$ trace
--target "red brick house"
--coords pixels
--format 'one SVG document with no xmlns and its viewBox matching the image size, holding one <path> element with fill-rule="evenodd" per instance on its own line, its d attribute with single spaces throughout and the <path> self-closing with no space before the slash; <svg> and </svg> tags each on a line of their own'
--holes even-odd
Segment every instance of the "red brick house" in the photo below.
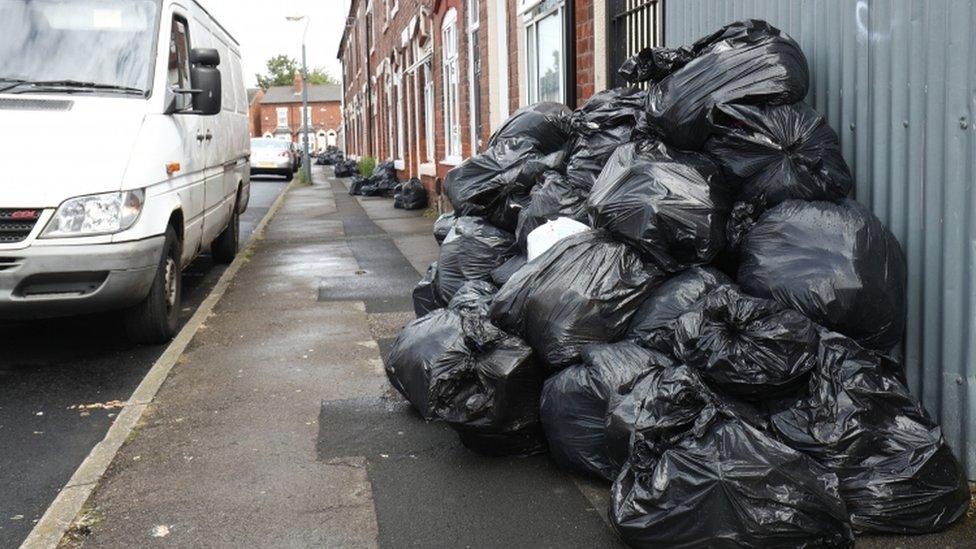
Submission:
<svg viewBox="0 0 976 549">
<path fill-rule="evenodd" d="M 256 136 L 273 137 L 287 140 L 300 144 L 305 133 L 310 135 L 310 150 L 314 151 L 323 149 L 329 145 L 338 145 L 342 129 L 342 116 L 341 111 L 342 91 L 340 85 L 308 85 L 308 100 L 310 128 L 306 133 L 302 131 L 302 83 L 300 75 L 296 74 L 292 86 L 274 86 L 267 89 L 258 101 L 259 112 Z"/>
<path fill-rule="evenodd" d="M 418 176 L 436 197 L 447 171 L 484 147 L 491 132 L 521 106 L 541 101 L 556 101 L 575 107 L 610 84 L 620 85 L 613 72 L 623 59 L 643 46 L 661 44 L 661 0 L 352 0 L 338 54 L 343 66 L 343 120 L 347 153 L 354 158 L 368 155 L 395 162 L 400 180 Z"/>
</svg>

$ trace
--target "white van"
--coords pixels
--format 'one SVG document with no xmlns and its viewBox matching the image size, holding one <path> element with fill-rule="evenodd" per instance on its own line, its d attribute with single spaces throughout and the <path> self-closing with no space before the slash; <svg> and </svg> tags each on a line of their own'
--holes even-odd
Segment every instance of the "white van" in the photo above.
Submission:
<svg viewBox="0 0 976 549">
<path fill-rule="evenodd" d="M 136 342 L 157 343 L 170 339 L 177 332 L 182 268 L 208 247 L 216 261 L 228 264 L 238 252 L 239 216 L 247 207 L 250 190 L 248 112 L 238 44 L 195 0 L 0 0 L 0 232 L 0 319 L 38 318 L 113 310 L 123 310 L 127 332 Z"/>
</svg>

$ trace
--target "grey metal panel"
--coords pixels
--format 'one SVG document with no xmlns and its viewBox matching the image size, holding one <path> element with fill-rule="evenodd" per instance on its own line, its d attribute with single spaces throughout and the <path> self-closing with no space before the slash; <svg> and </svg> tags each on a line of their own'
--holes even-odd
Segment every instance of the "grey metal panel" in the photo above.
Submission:
<svg viewBox="0 0 976 549">
<path fill-rule="evenodd" d="M 744 18 L 761 18 L 786 31 L 800 43 L 811 65 L 811 86 L 807 101 L 824 114 L 840 136 L 843 152 L 857 179 L 856 198 L 871 208 L 903 244 L 909 267 L 907 335 L 905 345 L 906 367 L 912 392 L 921 397 L 928 411 L 939 420 L 952 447 L 964 462 L 970 479 L 976 479 L 976 189 L 976 32 L 976 7 L 972 0 L 667 0 L 665 4 L 665 43 L 670 46 L 688 43 L 729 22 Z"/>
</svg>

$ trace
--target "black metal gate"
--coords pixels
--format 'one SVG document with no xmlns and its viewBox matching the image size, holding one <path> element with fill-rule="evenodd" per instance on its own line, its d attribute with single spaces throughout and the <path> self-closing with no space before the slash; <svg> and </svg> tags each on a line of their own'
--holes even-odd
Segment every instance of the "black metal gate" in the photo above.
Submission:
<svg viewBox="0 0 976 549">
<path fill-rule="evenodd" d="M 622 86 L 628 84 L 618 75 L 617 70 L 625 59 L 646 47 L 658 47 L 663 46 L 664 35 L 663 0 L 608 0 L 608 35 L 607 39 L 608 49 L 608 76 L 611 86 Z"/>
</svg>

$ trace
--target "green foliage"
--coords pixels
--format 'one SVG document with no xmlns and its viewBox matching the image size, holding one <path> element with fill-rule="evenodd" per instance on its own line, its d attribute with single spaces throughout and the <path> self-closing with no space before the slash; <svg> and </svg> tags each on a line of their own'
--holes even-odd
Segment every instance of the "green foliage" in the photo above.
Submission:
<svg viewBox="0 0 976 549">
<path fill-rule="evenodd" d="M 359 167 L 360 175 L 367 178 L 372 176 L 376 166 L 376 161 L 375 157 L 371 156 L 366 156 L 361 159 L 359 163 Z"/>
<path fill-rule="evenodd" d="M 273 86 L 289 86 L 293 84 L 295 73 L 300 71 L 301 66 L 298 61 L 286 55 L 278 55 L 266 60 L 267 73 L 263 75 L 256 75 L 259 86 L 265 90 Z M 322 68 L 314 68 L 309 71 L 307 78 L 308 83 L 312 85 L 333 84 L 339 84 L 338 80 Z"/>
<path fill-rule="evenodd" d="M 293 74 L 300 69 L 297 61 L 285 55 L 277 55 L 267 60 L 266 64 L 267 68 L 267 75 L 256 75 L 259 86 L 265 90 L 272 86 L 280 86 L 291 85 L 293 82 Z"/>
</svg>

